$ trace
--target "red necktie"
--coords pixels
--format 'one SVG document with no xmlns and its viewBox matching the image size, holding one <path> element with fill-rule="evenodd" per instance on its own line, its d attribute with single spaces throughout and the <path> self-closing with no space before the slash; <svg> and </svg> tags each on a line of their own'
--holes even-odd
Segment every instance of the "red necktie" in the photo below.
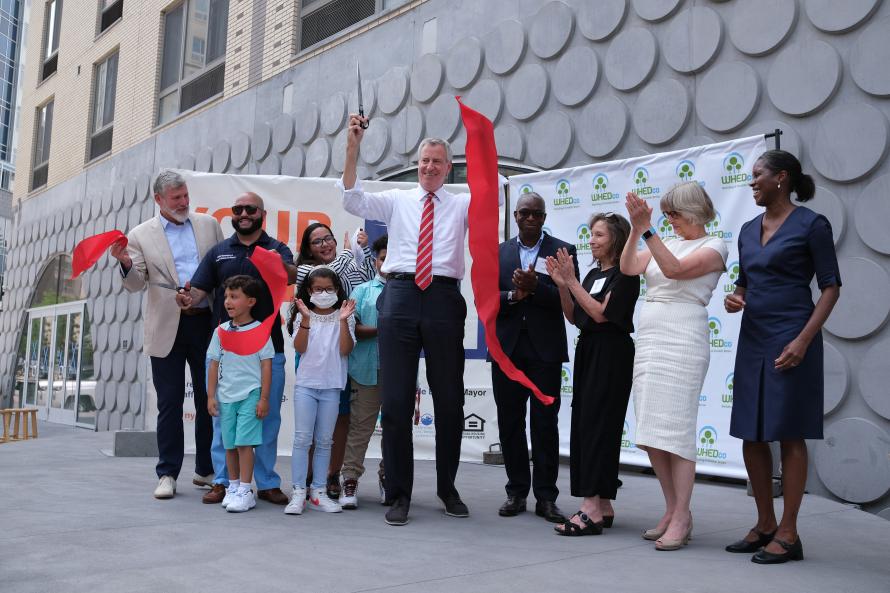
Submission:
<svg viewBox="0 0 890 593">
<path fill-rule="evenodd" d="M 415 274 L 415 283 L 423 291 L 431 284 L 433 276 L 432 271 L 432 261 L 434 214 L 434 202 L 435 194 L 430 192 L 426 196 L 420 224 Z"/>
</svg>

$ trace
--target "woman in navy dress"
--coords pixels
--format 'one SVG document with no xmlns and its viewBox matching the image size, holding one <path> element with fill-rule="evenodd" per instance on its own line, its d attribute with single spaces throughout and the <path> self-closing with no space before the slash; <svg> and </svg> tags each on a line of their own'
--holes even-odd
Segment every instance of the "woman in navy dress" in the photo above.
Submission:
<svg viewBox="0 0 890 593">
<path fill-rule="evenodd" d="M 753 553 L 752 562 L 777 563 L 804 558 L 796 524 L 807 475 L 807 450 L 805 440 L 823 438 L 823 347 L 821 329 L 838 299 L 841 282 L 829 221 L 823 216 L 791 202 L 790 193 L 795 192 L 802 203 L 812 198 L 816 188 L 811 177 L 802 173 L 798 159 L 786 151 L 774 150 L 763 153 L 753 165 L 751 186 L 756 204 L 766 211 L 743 225 L 738 237 L 739 271 L 735 292 L 725 297 L 725 309 L 730 313 L 744 311 L 738 343 L 734 378 L 734 395 L 730 434 L 743 440 L 743 455 L 757 506 L 758 521 L 745 538 L 726 547 L 728 552 Z M 784 508 L 781 523 L 777 523 L 772 500 L 770 440 L 781 442 Z M 821 295 L 814 305 L 810 284 L 815 276 Z"/>
</svg>

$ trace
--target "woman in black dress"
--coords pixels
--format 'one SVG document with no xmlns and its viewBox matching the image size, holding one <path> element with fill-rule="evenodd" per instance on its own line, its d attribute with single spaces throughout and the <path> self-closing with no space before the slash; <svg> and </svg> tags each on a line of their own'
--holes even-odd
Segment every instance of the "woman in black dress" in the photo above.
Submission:
<svg viewBox="0 0 890 593">
<path fill-rule="evenodd" d="M 570 483 L 572 496 L 583 497 L 580 510 L 566 523 L 555 528 L 561 536 L 599 535 L 604 527 L 611 527 L 614 513 L 611 503 L 617 492 L 621 434 L 632 384 L 634 345 L 630 335 L 633 331 L 633 314 L 640 287 L 639 276 L 626 276 L 619 271 L 618 261 L 631 229 L 628 221 L 618 214 L 595 214 L 589 222 L 591 234 L 590 248 L 597 264 L 587 275 L 582 284 L 575 278 L 573 262 L 566 250 L 560 250 L 556 258 L 547 258 L 548 271 L 558 287 L 565 318 L 581 330 L 575 352 L 570 447 Z"/>
<path fill-rule="evenodd" d="M 751 187 L 756 204 L 766 211 L 744 224 L 739 234 L 739 271 L 735 292 L 727 296 L 724 305 L 728 313 L 743 311 L 734 375 L 734 395 L 730 434 L 743 440 L 743 453 L 758 512 L 758 522 L 743 539 L 726 547 L 729 552 L 754 553 L 753 562 L 769 564 L 803 559 L 802 546 L 796 523 L 807 476 L 807 450 L 805 440 L 823 438 L 823 350 L 821 329 L 837 301 L 841 283 L 830 224 L 825 217 L 791 202 L 790 193 L 795 192 L 800 203 L 813 198 L 815 187 L 811 177 L 802 173 L 798 159 L 786 151 L 772 150 L 761 155 L 753 166 Z M 781 523 L 777 524 L 772 498 L 770 441 L 781 441 L 784 509 Z M 815 276 L 821 295 L 814 305 L 810 285 Z"/>
</svg>

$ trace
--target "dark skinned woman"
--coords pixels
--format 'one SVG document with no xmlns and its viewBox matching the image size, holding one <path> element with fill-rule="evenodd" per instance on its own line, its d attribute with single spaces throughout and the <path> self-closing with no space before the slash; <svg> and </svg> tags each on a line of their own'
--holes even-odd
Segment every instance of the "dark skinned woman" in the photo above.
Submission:
<svg viewBox="0 0 890 593">
<path fill-rule="evenodd" d="M 730 553 L 753 553 L 753 563 L 772 564 L 804 559 L 802 545 L 797 529 L 797 517 L 805 487 L 807 471 L 807 450 L 805 440 L 823 438 L 823 347 L 821 329 L 837 301 L 841 284 L 830 224 L 825 217 L 791 202 L 790 193 L 794 192 L 801 203 L 813 198 L 815 187 L 811 176 L 803 174 L 798 159 L 786 151 L 772 150 L 761 155 L 753 166 L 751 185 L 755 202 L 766 211 L 743 225 L 738 238 L 740 270 L 734 293 L 727 296 L 724 304 L 728 313 L 743 312 L 735 366 L 734 398 L 730 434 L 743 440 L 743 455 L 757 506 L 758 522 L 743 539 L 726 547 Z M 772 497 L 772 458 L 769 444 L 772 440 L 781 442 L 784 508 L 781 522 L 777 523 Z M 810 286 L 814 276 L 822 294 L 814 305 Z"/>
</svg>

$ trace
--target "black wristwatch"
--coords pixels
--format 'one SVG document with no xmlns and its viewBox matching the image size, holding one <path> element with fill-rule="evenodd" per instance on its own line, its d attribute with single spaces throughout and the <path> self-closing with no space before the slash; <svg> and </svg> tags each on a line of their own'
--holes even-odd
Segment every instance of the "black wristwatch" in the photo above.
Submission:
<svg viewBox="0 0 890 593">
<path fill-rule="evenodd" d="M 645 231 L 642 235 L 643 240 L 646 241 L 656 234 L 656 229 L 653 227 L 651 227 Z"/>
</svg>

